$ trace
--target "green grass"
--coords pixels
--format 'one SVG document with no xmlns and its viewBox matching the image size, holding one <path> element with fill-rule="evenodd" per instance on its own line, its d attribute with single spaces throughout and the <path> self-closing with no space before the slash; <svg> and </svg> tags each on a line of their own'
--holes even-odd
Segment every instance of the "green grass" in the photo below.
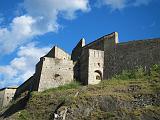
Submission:
<svg viewBox="0 0 160 120">
<path fill-rule="evenodd" d="M 39 95 L 48 95 L 52 93 L 56 93 L 54 94 L 59 93 L 60 95 L 60 92 L 64 92 L 68 90 L 72 90 L 71 91 L 75 89 L 77 89 L 83 86 L 78 82 L 75 81 L 71 82 L 71 83 L 59 86 L 60 87 L 52 88 L 48 89 L 42 92 L 39 92 L 35 91 L 31 93 L 33 97 Z"/>
<path fill-rule="evenodd" d="M 31 116 L 29 114 L 27 110 L 23 110 L 19 112 L 19 115 L 17 120 L 31 120 Z"/>
<path fill-rule="evenodd" d="M 76 89 L 80 87 L 82 85 L 80 83 L 73 81 L 75 82 L 72 82 L 68 84 L 62 85 L 56 88 L 52 88 L 44 91 L 43 93 L 51 92 L 56 91 L 62 91 L 70 89 Z"/>
<path fill-rule="evenodd" d="M 111 120 L 120 118 L 119 114 L 127 115 L 126 116 L 127 119 L 130 119 L 130 115 L 135 116 L 135 119 L 139 119 L 142 114 L 145 113 L 155 115 L 159 114 L 160 106 L 152 105 L 147 105 L 142 107 L 138 107 L 138 106 L 133 108 L 122 106 L 122 108 L 118 108 L 114 111 L 102 111 L 98 105 L 104 100 L 104 102 L 109 100 L 115 104 L 128 104 L 134 102 L 135 100 L 134 96 L 143 96 L 147 98 L 148 95 L 154 96 L 158 93 L 160 93 L 160 65 L 154 65 L 148 74 L 144 72 L 143 68 L 139 68 L 132 71 L 123 71 L 122 74 L 114 76 L 111 80 L 104 80 L 100 83 L 96 85 L 81 86 L 80 83 L 74 82 L 55 88 L 49 89 L 43 92 L 33 92 L 31 98 L 27 104 L 26 108 L 18 113 L 17 112 L 18 120 L 42 120 L 44 119 L 49 120 L 49 117 L 53 111 L 56 107 L 58 105 L 62 102 L 64 102 L 63 106 L 66 106 L 72 110 L 71 114 L 78 109 L 78 111 L 75 116 L 80 116 L 74 119 L 81 120 L 85 120 L 90 119 L 94 120 L 99 119 L 107 119 Z M 84 116 L 83 111 L 87 108 L 94 109 L 94 111 L 87 117 Z M 75 96 L 78 92 L 78 94 L 75 98 Z M 114 99 L 116 103 L 114 103 Z M 105 99 L 102 98 L 107 98 Z"/>
</svg>

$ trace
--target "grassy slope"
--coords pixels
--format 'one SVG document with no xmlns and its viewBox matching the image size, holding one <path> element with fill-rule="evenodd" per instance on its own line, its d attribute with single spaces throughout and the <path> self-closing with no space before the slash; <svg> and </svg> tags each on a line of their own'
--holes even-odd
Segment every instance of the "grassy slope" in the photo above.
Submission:
<svg viewBox="0 0 160 120">
<path fill-rule="evenodd" d="M 108 80 L 104 81 L 97 85 L 81 86 L 74 83 L 68 85 L 62 86 L 56 89 L 50 89 L 40 93 L 33 92 L 24 110 L 22 110 L 9 117 L 9 119 L 24 120 L 53 120 L 53 112 L 61 113 L 67 108 L 66 120 L 71 120 L 69 119 L 78 120 L 95 120 L 99 119 L 103 120 L 110 119 L 108 120 L 120 119 L 127 120 L 131 119 L 136 120 L 142 119 L 143 120 L 160 119 L 160 83 L 159 76 L 158 72 L 153 71 L 153 72 L 150 76 L 146 76 L 142 73 L 139 70 L 136 75 L 125 73 L 112 79 L 113 80 Z"/>
</svg>

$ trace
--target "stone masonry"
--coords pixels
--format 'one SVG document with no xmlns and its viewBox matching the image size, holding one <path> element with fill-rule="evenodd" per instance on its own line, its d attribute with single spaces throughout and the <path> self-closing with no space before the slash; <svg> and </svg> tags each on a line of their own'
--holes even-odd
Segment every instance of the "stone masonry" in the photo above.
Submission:
<svg viewBox="0 0 160 120">
<path fill-rule="evenodd" d="M 14 96 L 15 94 L 16 88 L 13 88 L 10 87 L 6 88 L 0 89 L 0 108 L 7 106 Z"/>
<path fill-rule="evenodd" d="M 63 50 L 56 46 L 53 47 L 45 56 L 41 57 L 39 62 L 37 63 L 34 75 L 32 76 L 21 85 L 17 89 L 15 93 L 14 98 L 16 98 L 23 93 L 27 93 L 33 91 L 43 91 L 47 89 L 57 87 L 61 85 L 67 84 L 75 80 L 85 85 L 92 84 L 98 84 L 100 81 L 110 79 L 113 75 L 121 73 L 124 70 L 129 70 L 134 69 L 140 66 L 148 70 L 152 64 L 160 64 L 160 39 L 151 39 L 145 40 L 131 41 L 124 43 L 118 43 L 118 32 L 113 33 L 109 34 L 102 37 L 86 45 L 84 39 L 81 39 L 72 51 L 71 56 Z M 5 91 L 1 90 L 0 93 L 0 105 L 5 104 L 2 100 Z"/>
</svg>

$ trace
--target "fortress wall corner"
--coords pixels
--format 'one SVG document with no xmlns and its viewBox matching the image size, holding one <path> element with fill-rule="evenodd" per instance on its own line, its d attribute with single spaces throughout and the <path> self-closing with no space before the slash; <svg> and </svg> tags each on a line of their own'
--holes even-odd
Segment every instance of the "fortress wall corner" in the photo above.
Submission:
<svg viewBox="0 0 160 120">
<path fill-rule="evenodd" d="M 53 58 L 64 59 L 69 59 L 70 61 L 71 57 L 71 56 L 63 50 L 59 48 L 56 46 L 55 46 L 48 52 L 49 53 L 44 56 L 47 57 Z"/>
<path fill-rule="evenodd" d="M 28 93 L 29 92 L 33 91 L 33 85 L 36 84 L 35 81 L 34 76 L 31 76 L 31 77 L 18 87 L 15 93 L 14 98 L 15 99 L 18 97 L 22 94 L 26 92 Z"/>
<path fill-rule="evenodd" d="M 104 68 L 103 73 L 104 71 L 103 78 L 103 79 L 107 79 L 111 77 L 114 73 L 115 69 L 115 55 L 116 49 L 118 42 L 118 34 L 119 33 L 115 32 L 109 35 L 104 37 Z"/>
<path fill-rule="evenodd" d="M 61 49 L 56 46 L 55 47 L 55 58 L 67 60 L 71 60 L 71 57 L 68 53 Z"/>
<path fill-rule="evenodd" d="M 79 68 L 80 66 L 79 71 L 80 76 L 79 74 L 80 79 L 79 77 L 79 79 L 82 84 L 87 85 L 88 83 L 88 71 L 89 57 L 89 50 L 87 49 L 83 49 L 80 59 L 79 66 L 80 64 Z"/>
<path fill-rule="evenodd" d="M 55 58 L 55 51 L 56 47 L 55 46 L 44 56 L 46 57 L 50 57 Z"/>
<path fill-rule="evenodd" d="M 58 86 L 66 84 L 71 82 L 72 80 L 73 82 L 73 61 L 69 60 L 67 60 L 52 58 L 45 57 L 44 56 L 42 69 L 41 73 L 40 78 L 38 91 L 43 91 L 50 88 L 58 87 Z"/>
<path fill-rule="evenodd" d="M 83 46 L 85 46 L 85 39 L 81 39 L 74 49 L 72 50 L 71 59 L 74 61 L 76 61 L 80 58 L 82 51 Z"/>
<path fill-rule="evenodd" d="M 85 39 L 81 39 L 76 46 L 72 51 L 71 58 L 72 61 L 73 59 L 74 65 L 73 69 L 74 73 L 74 79 L 78 81 L 80 81 L 80 59 L 82 52 L 83 48 L 85 45 Z"/>
<path fill-rule="evenodd" d="M 18 87 L 15 93 L 14 99 L 15 98 L 16 98 L 21 95 L 21 94 L 25 92 L 38 91 L 40 77 L 43 63 L 43 56 L 38 63 L 36 65 L 35 74 L 31 77 Z"/>
</svg>

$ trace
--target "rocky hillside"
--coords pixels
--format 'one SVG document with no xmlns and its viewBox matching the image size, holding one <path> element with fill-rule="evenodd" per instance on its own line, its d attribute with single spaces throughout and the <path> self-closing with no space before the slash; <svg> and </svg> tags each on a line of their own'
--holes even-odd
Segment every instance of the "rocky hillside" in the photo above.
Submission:
<svg viewBox="0 0 160 120">
<path fill-rule="evenodd" d="M 14 101 L 6 108 L 1 111 L 1 115 L 0 119 L 11 120 L 160 120 L 160 66 L 155 65 L 147 75 L 141 68 L 137 70 L 131 71 L 125 71 L 120 75 L 116 76 L 110 80 L 103 80 L 100 84 L 96 85 L 82 86 L 76 83 L 72 83 L 55 89 L 50 89 L 40 93 L 34 92 L 25 96 L 23 95 L 15 101 Z"/>
</svg>

